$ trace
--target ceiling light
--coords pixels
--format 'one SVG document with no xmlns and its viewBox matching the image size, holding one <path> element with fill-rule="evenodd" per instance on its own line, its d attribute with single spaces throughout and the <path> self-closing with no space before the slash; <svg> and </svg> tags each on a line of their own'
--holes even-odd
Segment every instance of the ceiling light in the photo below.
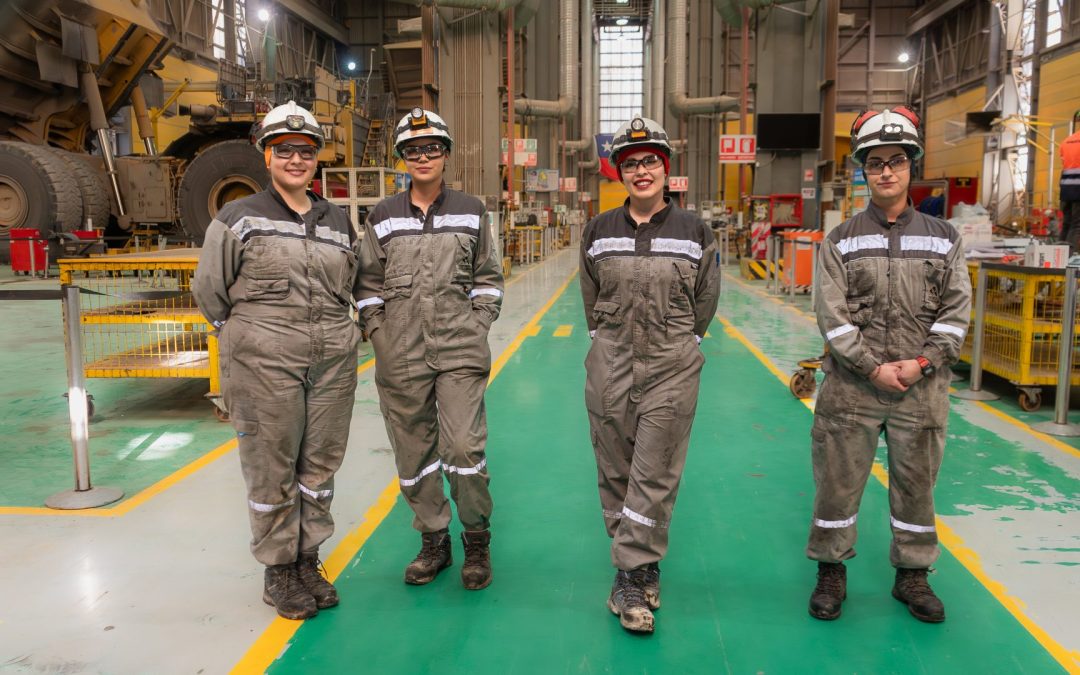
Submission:
<svg viewBox="0 0 1080 675">
<path fill-rule="evenodd" d="M 906 63 L 910 60 L 910 55 L 906 52 L 901 52 L 898 56 L 898 61 L 901 63 Z"/>
<path fill-rule="evenodd" d="M 257 16 L 259 20 L 265 22 L 269 21 L 271 15 L 269 10 L 265 8 L 258 10 Z"/>
<path fill-rule="evenodd" d="M 350 71 L 355 71 L 357 66 L 356 62 L 351 60 L 346 64 L 346 68 Z"/>
<path fill-rule="evenodd" d="M 628 19 L 624 17 L 625 18 L 620 18 L 615 21 L 616 25 L 620 26 L 624 26 L 628 24 Z"/>
</svg>

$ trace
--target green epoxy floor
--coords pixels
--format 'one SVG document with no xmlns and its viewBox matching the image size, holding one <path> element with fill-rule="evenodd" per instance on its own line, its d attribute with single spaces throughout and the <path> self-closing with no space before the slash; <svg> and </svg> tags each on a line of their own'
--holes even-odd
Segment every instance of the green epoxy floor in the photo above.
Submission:
<svg viewBox="0 0 1080 675">
<path fill-rule="evenodd" d="M 809 463 L 810 412 L 748 350 L 715 321 L 702 347 L 708 357 L 687 468 L 671 531 L 671 549 L 663 567 L 663 607 L 657 614 L 657 634 L 645 638 L 625 633 L 604 605 L 612 575 L 595 486 L 595 470 L 582 398 L 584 357 L 588 344 L 577 287 L 574 283 L 541 321 L 541 333 L 526 340 L 491 387 L 488 397 L 489 453 L 495 511 L 493 518 L 494 584 L 482 592 L 465 592 L 460 585 L 461 544 L 455 542 L 455 565 L 427 588 L 403 585 L 400 573 L 419 545 L 408 509 L 400 500 L 337 581 L 343 604 L 303 624 L 270 672 L 475 673 L 1050 673 L 1063 671 L 1048 652 L 946 551 L 931 579 L 948 606 L 949 621 L 935 626 L 918 623 L 889 594 L 893 574 L 888 562 L 888 511 L 886 490 L 872 478 L 862 505 L 859 557 L 849 564 L 849 595 L 841 620 L 829 624 L 811 619 L 805 610 L 815 568 L 803 555 L 813 489 Z M 985 480 L 988 468 L 1018 449 L 996 446 L 981 429 L 961 427 L 954 418 L 952 434 L 976 438 L 978 452 L 995 453 L 983 461 L 947 452 L 939 498 L 941 512 L 1003 491 L 967 484 L 968 471 Z M 760 301 L 745 293 L 725 293 L 721 314 L 750 334 L 761 329 Z M 820 337 L 790 326 L 761 346 L 774 361 L 820 347 Z M 570 338 L 552 337 L 556 326 L 574 325 Z M 1051 467 L 1026 466 L 1049 484 Z"/>
<path fill-rule="evenodd" d="M 75 487 L 66 398 L 67 381 L 60 301 L 5 301 L 0 308 L 0 322 L 19 329 L 0 331 L 0 385 L 0 401 L 4 402 L 0 425 L 0 465 L 4 466 L 0 482 L 0 507 L 40 507 L 49 495 Z M 212 404 L 204 398 L 209 386 L 207 380 L 154 379 L 89 379 L 86 388 L 94 396 L 95 413 L 90 426 L 90 463 L 92 484 L 122 488 L 126 500 L 235 437 L 231 426 L 216 421 Z M 3 289 L 57 288 L 55 282 L 33 281 L 7 281 Z M 371 359 L 370 343 L 361 344 L 358 365 Z"/>
</svg>

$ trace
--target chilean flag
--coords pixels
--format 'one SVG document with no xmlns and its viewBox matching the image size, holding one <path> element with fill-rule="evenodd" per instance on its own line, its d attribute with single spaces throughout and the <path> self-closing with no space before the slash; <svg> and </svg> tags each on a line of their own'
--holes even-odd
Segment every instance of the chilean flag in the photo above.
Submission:
<svg viewBox="0 0 1080 675">
<path fill-rule="evenodd" d="M 620 177 L 618 172 L 611 162 L 611 151 L 614 134 L 597 134 L 595 138 L 597 149 L 597 154 L 599 159 L 600 173 L 606 178 L 612 181 L 620 182 Z"/>
</svg>

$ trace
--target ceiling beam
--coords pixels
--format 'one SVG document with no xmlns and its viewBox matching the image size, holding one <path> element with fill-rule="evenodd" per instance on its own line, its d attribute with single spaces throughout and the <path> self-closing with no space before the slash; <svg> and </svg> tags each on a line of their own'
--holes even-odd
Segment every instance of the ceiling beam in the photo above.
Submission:
<svg viewBox="0 0 1080 675">
<path fill-rule="evenodd" d="M 275 0 L 275 3 L 306 22 L 316 30 L 340 43 L 348 45 L 349 41 L 348 33 L 343 24 L 315 5 L 305 0 Z"/>
<path fill-rule="evenodd" d="M 939 0 L 935 2 L 928 3 L 912 14 L 909 20 L 906 36 L 909 38 L 923 30 L 953 10 L 964 4 L 967 0 Z"/>
</svg>

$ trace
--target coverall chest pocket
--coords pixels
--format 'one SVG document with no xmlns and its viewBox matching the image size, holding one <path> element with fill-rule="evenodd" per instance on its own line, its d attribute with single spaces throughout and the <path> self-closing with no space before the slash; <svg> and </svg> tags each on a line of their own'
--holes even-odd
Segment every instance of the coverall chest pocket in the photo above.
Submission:
<svg viewBox="0 0 1080 675">
<path fill-rule="evenodd" d="M 250 243 L 245 251 L 239 275 L 247 279 L 246 299 L 254 301 L 275 300 L 284 299 L 289 293 L 289 257 L 285 242 L 259 238 Z"/>
<path fill-rule="evenodd" d="M 876 283 L 876 268 L 866 260 L 852 262 L 847 269 L 847 280 L 848 284 L 847 299 L 847 307 L 851 323 L 857 327 L 864 327 L 870 323 L 873 313 L 874 294 Z"/>
<path fill-rule="evenodd" d="M 695 266 L 687 260 L 674 260 L 669 295 L 669 315 L 673 316 L 692 313 L 691 300 L 695 283 L 696 273 Z"/>
<path fill-rule="evenodd" d="M 619 303 L 615 301 L 597 301 L 594 306 L 592 315 L 597 324 L 598 328 L 616 328 L 622 324 L 621 309 Z"/>
<path fill-rule="evenodd" d="M 474 275 L 473 267 L 474 247 L 475 239 L 468 235 L 457 234 L 453 236 L 456 240 L 456 245 L 454 248 L 455 262 L 453 283 L 462 286 L 471 287 Z"/>
<path fill-rule="evenodd" d="M 936 260 L 926 260 L 923 265 L 924 273 L 924 289 L 922 311 L 925 319 L 933 321 L 936 317 L 941 304 L 941 292 L 944 284 L 945 270 L 944 261 Z"/>
</svg>

